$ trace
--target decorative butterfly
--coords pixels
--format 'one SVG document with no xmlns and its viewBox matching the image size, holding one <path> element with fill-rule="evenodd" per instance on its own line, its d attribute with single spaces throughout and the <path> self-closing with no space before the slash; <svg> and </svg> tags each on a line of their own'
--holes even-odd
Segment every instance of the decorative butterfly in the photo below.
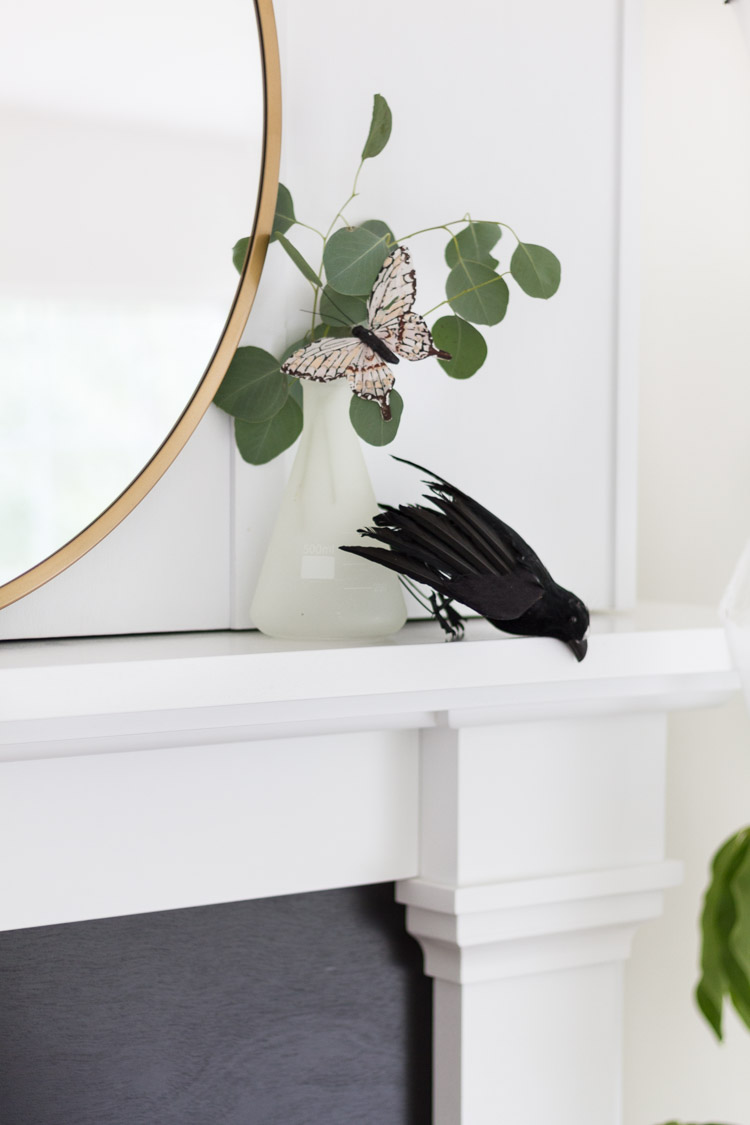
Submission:
<svg viewBox="0 0 750 1125">
<path fill-rule="evenodd" d="M 324 337 L 294 352 L 281 367 L 283 373 L 319 381 L 329 381 L 346 376 L 352 391 L 361 398 L 377 401 L 385 421 L 391 418 L 389 396 L 396 379 L 386 363 L 397 364 L 400 358 L 416 361 L 433 355 L 450 360 L 451 354 L 436 348 L 428 327 L 423 318 L 411 311 L 416 297 L 416 279 L 409 254 L 405 247 L 397 246 L 386 259 L 376 279 L 367 306 L 369 327 L 353 326 L 351 337 Z"/>
</svg>

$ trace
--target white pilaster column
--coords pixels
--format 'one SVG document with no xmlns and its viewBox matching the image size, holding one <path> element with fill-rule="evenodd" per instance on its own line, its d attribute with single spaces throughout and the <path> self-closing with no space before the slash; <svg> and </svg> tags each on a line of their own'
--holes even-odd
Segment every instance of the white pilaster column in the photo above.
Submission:
<svg viewBox="0 0 750 1125">
<path fill-rule="evenodd" d="M 420 876 L 398 883 L 398 899 L 407 904 L 407 927 L 425 949 L 425 971 L 435 978 L 434 1067 L 434 1123 L 438 1125 L 615 1125 L 620 1122 L 622 971 L 637 924 L 660 914 L 663 889 L 679 881 L 681 865 L 663 860 L 666 717 L 660 714 L 566 716 L 493 725 L 491 714 L 447 712 L 443 726 L 424 732 L 421 753 Z"/>
</svg>

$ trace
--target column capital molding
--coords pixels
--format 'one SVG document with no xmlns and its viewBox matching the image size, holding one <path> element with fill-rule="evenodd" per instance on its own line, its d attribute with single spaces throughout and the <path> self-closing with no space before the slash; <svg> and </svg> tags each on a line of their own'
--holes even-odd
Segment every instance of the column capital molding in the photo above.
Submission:
<svg viewBox="0 0 750 1125">
<path fill-rule="evenodd" d="M 425 973 L 440 979 L 461 984 L 626 960 L 629 955 L 632 939 L 638 925 L 661 914 L 663 891 L 681 882 L 682 865 L 674 860 L 656 863 L 598 871 L 463 887 L 451 887 L 421 879 L 403 880 L 397 884 L 397 900 L 407 906 L 407 929 L 419 942 L 425 954 Z"/>
</svg>

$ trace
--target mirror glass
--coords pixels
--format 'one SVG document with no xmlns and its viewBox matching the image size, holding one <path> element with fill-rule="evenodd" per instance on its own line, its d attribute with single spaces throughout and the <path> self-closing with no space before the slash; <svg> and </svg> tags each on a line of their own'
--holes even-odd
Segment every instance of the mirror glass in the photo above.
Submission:
<svg viewBox="0 0 750 1125">
<path fill-rule="evenodd" d="M 92 522 L 137 476 L 175 424 L 202 377 L 221 336 L 238 284 L 231 253 L 234 242 L 251 231 L 261 169 L 264 119 L 262 67 L 254 0 L 131 0 L 125 9 L 90 0 L 34 0 L 7 7 L 0 44 L 0 314 L 0 586 L 43 560 Z"/>
</svg>

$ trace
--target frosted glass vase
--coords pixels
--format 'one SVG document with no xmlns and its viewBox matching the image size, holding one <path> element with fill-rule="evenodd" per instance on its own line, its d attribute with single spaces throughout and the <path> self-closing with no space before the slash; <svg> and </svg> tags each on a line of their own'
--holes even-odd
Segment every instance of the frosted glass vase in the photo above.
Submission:
<svg viewBox="0 0 750 1125">
<path fill-rule="evenodd" d="M 400 630 L 406 619 L 405 603 L 397 576 L 383 567 L 339 550 L 338 546 L 362 542 L 356 529 L 371 524 L 377 505 L 358 438 L 349 421 L 350 388 L 344 378 L 325 384 L 302 379 L 304 402 L 304 429 L 260 574 L 251 609 L 253 621 L 262 632 L 280 639 L 329 640 L 383 637 Z"/>
</svg>

